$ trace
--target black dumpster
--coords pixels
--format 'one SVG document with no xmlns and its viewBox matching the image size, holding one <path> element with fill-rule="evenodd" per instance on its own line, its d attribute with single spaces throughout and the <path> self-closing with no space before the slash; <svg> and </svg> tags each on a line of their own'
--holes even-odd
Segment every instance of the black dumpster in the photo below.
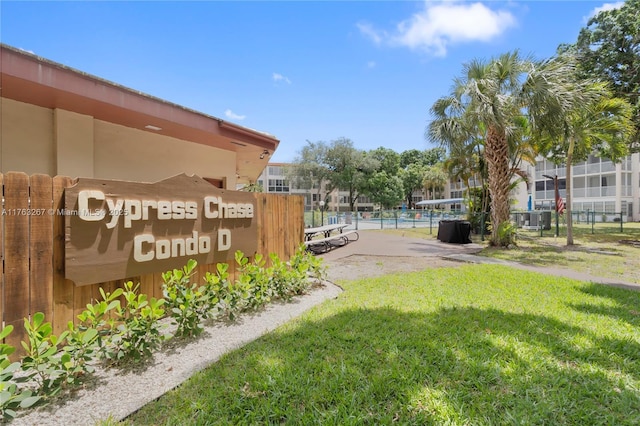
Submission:
<svg viewBox="0 0 640 426">
<path fill-rule="evenodd" d="M 458 244 L 465 244 L 472 243 L 470 238 L 471 230 L 471 225 L 469 221 L 459 220 L 440 220 L 439 225 L 437 239 L 443 242 Z"/>
</svg>

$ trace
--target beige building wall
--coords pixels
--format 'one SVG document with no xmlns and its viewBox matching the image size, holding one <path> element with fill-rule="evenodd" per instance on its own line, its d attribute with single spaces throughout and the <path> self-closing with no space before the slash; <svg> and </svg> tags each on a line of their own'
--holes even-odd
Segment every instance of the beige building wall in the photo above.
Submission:
<svg viewBox="0 0 640 426">
<path fill-rule="evenodd" d="M 52 110 L 4 98 L 0 98 L 1 113 L 0 118 L 0 163 L 2 172 L 21 171 L 30 174 L 40 173 L 44 174 L 55 175 L 56 171 L 54 148 L 54 122 Z"/>
<path fill-rule="evenodd" d="M 195 174 L 201 177 L 226 179 L 226 188 L 235 189 L 236 181 L 236 157 L 235 153 L 172 138 L 97 120 L 94 122 L 95 140 L 94 152 L 95 160 L 95 178 L 118 179 L 153 182 L 182 173 Z"/>
<path fill-rule="evenodd" d="M 56 172 L 58 175 L 74 177 L 94 177 L 94 121 L 93 117 L 59 109 L 53 110 L 54 124 L 54 140 L 56 160 Z"/>
<path fill-rule="evenodd" d="M 53 176 L 62 175 L 73 177 L 84 177 L 154 182 L 182 173 L 223 180 L 227 189 L 236 189 L 236 153 L 97 120 L 92 117 L 59 109 L 53 110 L 2 98 L 0 121 L 0 163 L 2 172 L 21 171 L 30 174 L 41 173 Z"/>
</svg>

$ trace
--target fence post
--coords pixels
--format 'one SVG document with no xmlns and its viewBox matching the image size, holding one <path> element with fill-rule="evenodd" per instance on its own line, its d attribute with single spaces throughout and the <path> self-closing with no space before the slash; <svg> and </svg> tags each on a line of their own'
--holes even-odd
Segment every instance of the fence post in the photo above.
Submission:
<svg viewBox="0 0 640 426">
<path fill-rule="evenodd" d="M 355 229 L 358 230 L 358 219 L 359 213 L 356 209 L 355 214 Z"/>
<path fill-rule="evenodd" d="M 622 234 L 623 230 L 623 213 L 621 210 L 620 215 L 620 231 Z"/>
<path fill-rule="evenodd" d="M 380 210 L 380 221 L 381 229 L 385 229 L 383 227 L 383 211 L 381 207 Z"/>
<path fill-rule="evenodd" d="M 397 210 L 394 210 L 395 227 L 395 229 L 398 229 L 398 225 Z"/>
<path fill-rule="evenodd" d="M 432 233 L 432 224 L 433 214 L 433 210 L 430 210 L 429 218 L 430 220 L 429 219 L 430 229 L 430 236 Z"/>
<path fill-rule="evenodd" d="M 414 208 L 413 215 L 413 226 L 411 227 L 415 228 L 416 226 L 415 221 L 416 223 L 416 215 L 417 213 Z"/>
<path fill-rule="evenodd" d="M 592 213 L 592 234 L 594 234 L 595 217 L 596 212 L 594 210 Z"/>
<path fill-rule="evenodd" d="M 542 211 L 538 211 L 537 213 L 536 211 L 537 217 L 537 221 L 540 232 L 540 237 L 544 236 L 543 235 L 543 228 L 544 230 L 543 221 L 543 216 Z"/>
<path fill-rule="evenodd" d="M 481 234 L 481 241 L 484 241 L 485 227 L 484 229 L 485 223 L 485 211 L 481 212 L 480 232 Z"/>
</svg>

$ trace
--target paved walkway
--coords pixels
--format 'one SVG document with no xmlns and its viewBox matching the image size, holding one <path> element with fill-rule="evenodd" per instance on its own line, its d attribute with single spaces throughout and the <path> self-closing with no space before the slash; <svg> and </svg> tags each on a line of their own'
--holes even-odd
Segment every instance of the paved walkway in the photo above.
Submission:
<svg viewBox="0 0 640 426">
<path fill-rule="evenodd" d="M 538 266 L 528 265 L 517 262 L 501 260 L 477 255 L 481 250 L 483 246 L 478 244 L 467 244 L 463 245 L 443 243 L 435 239 L 429 240 L 390 234 L 378 231 L 359 231 L 359 240 L 322 255 L 323 259 L 330 261 L 354 255 L 389 256 L 424 256 L 439 257 L 452 260 L 475 263 L 504 264 L 524 270 L 613 286 L 640 291 L 640 284 L 625 282 L 623 280 L 599 277 L 569 269 L 549 266 Z"/>
</svg>

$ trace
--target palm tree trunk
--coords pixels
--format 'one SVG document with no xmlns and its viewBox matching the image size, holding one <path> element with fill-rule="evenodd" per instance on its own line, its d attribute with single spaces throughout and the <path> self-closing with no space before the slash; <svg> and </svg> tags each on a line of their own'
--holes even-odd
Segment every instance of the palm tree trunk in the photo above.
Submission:
<svg viewBox="0 0 640 426">
<path fill-rule="evenodd" d="M 571 174 L 572 166 L 572 160 L 575 143 L 574 137 L 570 137 L 569 143 L 569 147 L 567 152 L 566 171 L 566 202 L 565 209 L 567 229 L 567 246 L 574 245 L 573 237 L 572 220 L 572 206 L 571 208 L 572 200 L 571 192 L 572 184 L 572 178 Z"/>
<path fill-rule="evenodd" d="M 500 241 L 498 230 L 500 224 L 509 220 L 510 207 L 509 202 L 509 153 L 507 140 L 504 132 L 492 126 L 488 129 L 485 150 L 485 156 L 487 160 L 488 172 L 488 184 L 491 197 L 491 210 L 492 232 L 490 243 L 493 245 L 509 244 L 509 241 Z"/>
</svg>

